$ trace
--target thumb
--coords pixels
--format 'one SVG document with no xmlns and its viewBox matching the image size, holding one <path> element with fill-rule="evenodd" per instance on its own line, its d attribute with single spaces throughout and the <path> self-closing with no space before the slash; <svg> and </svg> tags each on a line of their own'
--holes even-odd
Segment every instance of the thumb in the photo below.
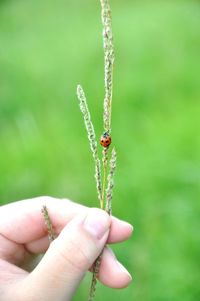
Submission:
<svg viewBox="0 0 200 301">
<path fill-rule="evenodd" d="M 29 295 L 30 293 L 30 287 L 34 295 L 34 300 L 51 301 L 63 301 L 70 300 L 77 287 L 87 271 L 101 252 L 106 242 L 108 237 L 111 220 L 109 216 L 105 211 L 98 209 L 91 209 L 86 213 L 78 216 L 69 223 L 62 231 L 58 237 L 51 244 L 48 250 L 42 260 L 36 268 L 28 277 L 29 285 Z"/>
</svg>

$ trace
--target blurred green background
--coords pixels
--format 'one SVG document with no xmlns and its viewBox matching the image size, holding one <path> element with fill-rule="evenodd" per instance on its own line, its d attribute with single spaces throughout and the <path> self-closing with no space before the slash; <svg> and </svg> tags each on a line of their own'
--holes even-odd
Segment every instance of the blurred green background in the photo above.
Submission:
<svg viewBox="0 0 200 301">
<path fill-rule="evenodd" d="M 129 242 L 113 247 L 118 257 L 133 275 L 134 281 L 127 289 L 116 291 L 99 285 L 96 300 L 179 301 L 200 301 L 200 268 L 199 264 L 200 248 L 200 206 L 199 202 L 200 190 L 200 124 L 200 1 L 157 1 L 111 0 L 116 57 L 114 73 L 114 92 L 112 126 L 112 137 L 118 153 L 118 162 L 113 203 L 113 213 L 119 217 L 129 221 L 135 226 L 135 233 Z M 94 168 L 83 122 L 76 96 L 76 84 L 81 83 L 85 89 L 98 137 L 102 132 L 102 102 L 104 94 L 102 35 L 99 1 L 85 0 L 76 1 L 72 0 L 0 0 L 0 196 L 1 204 L 26 198 L 42 195 L 66 197 L 90 206 L 98 206 L 93 174 Z M 90 278 L 87 277 L 73 300 L 86 300 Z"/>
</svg>

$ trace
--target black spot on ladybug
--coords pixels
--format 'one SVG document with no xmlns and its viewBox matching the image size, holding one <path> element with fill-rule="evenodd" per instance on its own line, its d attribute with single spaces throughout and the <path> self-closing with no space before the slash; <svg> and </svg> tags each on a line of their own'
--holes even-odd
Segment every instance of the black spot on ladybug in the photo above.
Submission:
<svg viewBox="0 0 200 301">
<path fill-rule="evenodd" d="M 108 147 L 111 143 L 111 137 L 108 133 L 104 133 L 101 137 L 100 140 L 100 144 L 104 147 Z"/>
</svg>

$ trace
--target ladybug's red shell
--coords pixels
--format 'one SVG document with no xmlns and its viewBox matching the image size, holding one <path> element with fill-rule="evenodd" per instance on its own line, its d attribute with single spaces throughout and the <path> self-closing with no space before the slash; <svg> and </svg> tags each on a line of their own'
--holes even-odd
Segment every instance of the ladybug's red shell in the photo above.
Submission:
<svg viewBox="0 0 200 301">
<path fill-rule="evenodd" d="M 108 147 L 111 143 L 111 137 L 108 133 L 104 133 L 101 137 L 100 140 L 100 144 L 104 147 Z"/>
</svg>

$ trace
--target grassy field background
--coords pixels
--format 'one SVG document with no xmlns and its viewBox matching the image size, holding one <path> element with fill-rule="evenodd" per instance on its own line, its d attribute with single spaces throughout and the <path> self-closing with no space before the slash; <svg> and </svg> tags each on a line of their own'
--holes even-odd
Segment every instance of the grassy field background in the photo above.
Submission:
<svg viewBox="0 0 200 301">
<path fill-rule="evenodd" d="M 116 52 L 112 125 L 112 137 L 118 153 L 118 162 L 113 203 L 113 214 L 132 222 L 136 232 L 129 242 L 113 247 L 118 257 L 131 272 L 134 278 L 133 283 L 126 290 L 114 291 L 99 284 L 96 300 L 179 301 L 200 301 L 200 269 L 198 264 L 200 251 L 200 134 L 199 120 L 200 116 L 200 3 L 196 1 L 146 1 L 112 0 L 113 26 Z M 1 204 L 35 196 L 46 195 L 65 197 L 90 206 L 98 206 L 93 175 L 93 164 L 83 123 L 76 96 L 76 84 L 81 83 L 85 90 L 98 136 L 102 134 L 102 102 L 104 94 L 103 63 L 100 11 L 99 1 L 85 0 L 50 1 L 44 0 L 0 0 L 0 200 Z M 87 277 L 73 300 L 86 300 L 90 278 Z"/>
</svg>

